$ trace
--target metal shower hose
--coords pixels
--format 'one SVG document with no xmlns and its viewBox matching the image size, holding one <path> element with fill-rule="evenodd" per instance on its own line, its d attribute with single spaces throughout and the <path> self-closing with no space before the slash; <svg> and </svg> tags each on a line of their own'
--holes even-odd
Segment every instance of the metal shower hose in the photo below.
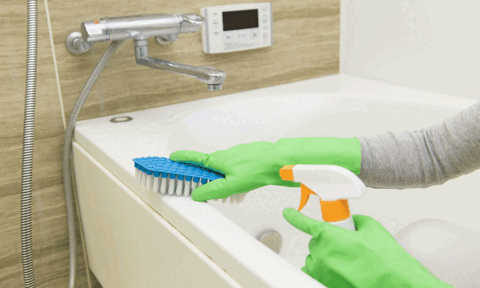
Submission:
<svg viewBox="0 0 480 288">
<path fill-rule="evenodd" d="M 112 41 L 102 56 L 89 77 L 75 103 L 69 118 L 64 137 L 63 166 L 63 171 L 64 187 L 66 204 L 70 254 L 70 280 L 69 278 L 70 287 L 74 287 L 75 276 L 76 256 L 75 248 L 76 242 L 76 235 L 74 218 L 73 201 L 71 165 L 71 157 L 70 157 L 72 145 L 74 128 L 79 114 L 92 88 L 98 79 L 98 78 L 110 59 L 117 49 L 126 40 L 121 40 L 119 41 Z"/>
<path fill-rule="evenodd" d="M 26 89 L 24 123 L 22 166 L 22 181 L 21 204 L 21 233 L 22 257 L 24 276 L 24 280 L 26 288 L 35 287 L 35 281 L 33 268 L 32 247 L 32 227 L 31 210 L 32 188 L 32 171 L 35 109 L 36 83 L 37 61 L 37 0 L 28 0 L 28 12 L 27 20 L 28 24 L 27 41 Z"/>
<path fill-rule="evenodd" d="M 37 20 L 38 16 L 36 0 L 28 0 L 27 67 L 24 124 L 22 165 L 21 217 L 21 237 L 23 270 L 25 286 L 27 288 L 35 287 L 35 282 L 32 251 L 32 219 L 31 215 L 32 199 L 32 175 L 33 153 L 35 106 L 37 62 L 37 32 L 38 24 Z M 88 79 L 75 103 L 66 128 L 64 140 L 63 163 L 63 173 L 69 241 L 70 268 L 69 273 L 69 287 L 73 288 L 75 283 L 76 257 L 76 236 L 74 216 L 70 157 L 73 134 L 75 124 L 81 109 L 98 77 L 107 64 L 111 57 L 117 49 L 125 41 L 112 41 L 102 56 Z"/>
</svg>

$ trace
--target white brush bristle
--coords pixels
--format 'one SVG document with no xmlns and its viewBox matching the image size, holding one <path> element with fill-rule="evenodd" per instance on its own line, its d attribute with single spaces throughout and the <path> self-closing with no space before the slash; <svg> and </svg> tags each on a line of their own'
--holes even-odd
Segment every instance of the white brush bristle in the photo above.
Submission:
<svg viewBox="0 0 480 288">
<path fill-rule="evenodd" d="M 144 172 L 138 169 L 135 169 L 135 179 L 137 184 L 147 190 L 151 192 L 171 195 L 184 196 L 189 197 L 193 190 L 203 185 L 200 178 L 198 184 L 191 179 L 191 181 L 187 181 L 184 179 L 181 180 L 176 177 L 173 179 L 169 178 L 156 177 L 153 175 L 148 175 Z M 244 193 L 236 194 L 230 196 L 226 198 L 221 199 L 224 204 L 228 201 L 232 204 L 238 204 L 243 202 L 248 192 Z M 212 199 L 216 201 L 220 199 L 218 199 Z M 210 181 L 207 181 L 208 184 Z"/>
<path fill-rule="evenodd" d="M 173 195 L 175 191 L 176 178 L 168 178 L 168 195 Z"/>
<path fill-rule="evenodd" d="M 185 181 L 184 186 L 184 190 L 183 195 L 186 196 L 190 196 L 191 184 L 190 182 L 192 181 Z"/>
<path fill-rule="evenodd" d="M 176 189 L 175 193 L 177 196 L 181 196 L 183 192 L 183 187 L 185 180 L 178 180 L 177 178 Z"/>
<path fill-rule="evenodd" d="M 147 178 L 146 187 L 149 191 L 153 191 L 153 186 L 154 178 L 153 180 L 154 176 L 152 175 L 147 175 Z"/>
<path fill-rule="evenodd" d="M 153 190 L 153 192 L 157 193 L 159 192 L 160 186 L 161 177 L 154 177 Z"/>
</svg>

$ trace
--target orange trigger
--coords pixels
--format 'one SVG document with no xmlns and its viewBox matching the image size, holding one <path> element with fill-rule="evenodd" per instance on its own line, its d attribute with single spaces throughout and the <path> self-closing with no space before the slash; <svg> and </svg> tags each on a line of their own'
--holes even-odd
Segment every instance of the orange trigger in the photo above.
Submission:
<svg viewBox="0 0 480 288">
<path fill-rule="evenodd" d="M 301 184 L 301 195 L 300 204 L 298 210 L 299 211 L 301 211 L 304 207 L 308 201 L 311 194 L 313 194 L 317 195 L 316 193 L 303 184 Z"/>
</svg>

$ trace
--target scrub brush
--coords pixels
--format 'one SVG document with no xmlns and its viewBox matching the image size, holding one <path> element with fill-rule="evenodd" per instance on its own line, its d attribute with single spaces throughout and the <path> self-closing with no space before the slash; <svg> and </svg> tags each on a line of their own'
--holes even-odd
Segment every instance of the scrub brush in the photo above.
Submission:
<svg viewBox="0 0 480 288">
<path fill-rule="evenodd" d="M 170 195 L 185 196 L 190 196 L 194 189 L 214 180 L 224 178 L 224 175 L 210 169 L 194 164 L 176 162 L 164 157 L 146 157 L 142 158 L 137 158 L 133 159 L 135 166 L 135 177 L 137 184 L 152 192 Z M 229 196 L 231 204 L 242 202 L 246 195 L 246 193 Z M 228 200 L 226 198 L 221 201 L 224 203 Z"/>
</svg>

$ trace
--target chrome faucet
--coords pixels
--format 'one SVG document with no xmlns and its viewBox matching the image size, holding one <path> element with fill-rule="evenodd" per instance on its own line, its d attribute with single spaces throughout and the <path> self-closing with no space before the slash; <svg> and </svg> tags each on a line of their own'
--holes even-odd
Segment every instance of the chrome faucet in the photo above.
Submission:
<svg viewBox="0 0 480 288">
<path fill-rule="evenodd" d="M 148 46 L 147 40 L 134 40 L 136 62 L 137 64 L 153 68 L 177 73 L 188 76 L 195 77 L 203 83 L 207 84 L 207 88 L 211 91 L 217 91 L 222 89 L 222 84 L 225 80 L 226 74 L 224 71 L 214 68 L 206 66 L 196 67 L 178 63 L 160 59 L 152 58 L 148 56 Z"/>
<path fill-rule="evenodd" d="M 104 17 L 99 21 L 89 21 L 81 23 L 81 32 L 74 32 L 67 36 L 66 42 L 66 46 L 69 52 L 73 54 L 82 54 L 88 51 L 95 42 L 133 39 L 134 43 L 135 55 L 137 64 L 153 68 L 177 73 L 196 78 L 203 83 L 207 84 L 207 88 L 211 91 L 217 91 L 222 89 L 222 85 L 226 76 L 226 72 L 218 69 L 206 66 L 196 67 L 169 61 L 149 57 L 148 52 L 148 43 L 147 38 L 154 36 L 159 44 L 166 45 L 171 43 L 177 40 L 180 33 L 192 33 L 197 32 L 204 21 L 203 17 L 197 14 L 179 14 L 175 15 L 164 14 L 146 15 L 131 16 L 109 19 Z"/>
</svg>

